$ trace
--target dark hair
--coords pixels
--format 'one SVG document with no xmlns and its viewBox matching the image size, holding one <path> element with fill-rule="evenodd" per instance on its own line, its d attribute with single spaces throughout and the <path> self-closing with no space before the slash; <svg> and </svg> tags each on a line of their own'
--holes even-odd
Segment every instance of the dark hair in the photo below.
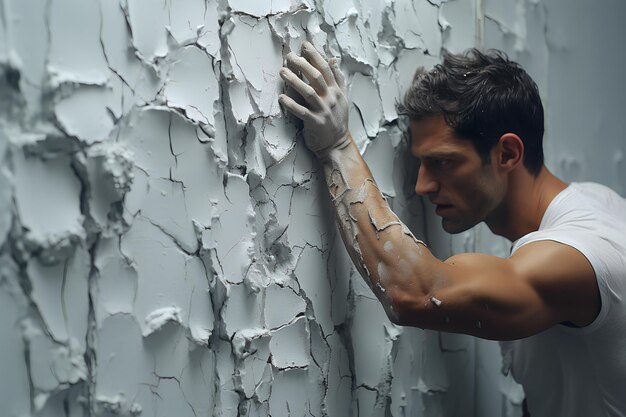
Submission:
<svg viewBox="0 0 626 417">
<path fill-rule="evenodd" d="M 523 69 L 500 51 L 490 50 L 484 53 L 476 49 L 469 49 L 461 54 L 444 53 L 442 62 L 428 72 L 422 67 L 418 68 L 411 85 L 404 98 L 404 111 L 411 119 L 418 120 L 431 116 L 441 115 L 458 136 L 471 140 L 484 163 L 489 162 L 489 152 L 504 133 L 516 133 L 524 143 L 524 165 L 531 174 L 538 175 L 544 160 L 542 143 L 544 130 L 544 113 L 537 85 Z"/>
</svg>

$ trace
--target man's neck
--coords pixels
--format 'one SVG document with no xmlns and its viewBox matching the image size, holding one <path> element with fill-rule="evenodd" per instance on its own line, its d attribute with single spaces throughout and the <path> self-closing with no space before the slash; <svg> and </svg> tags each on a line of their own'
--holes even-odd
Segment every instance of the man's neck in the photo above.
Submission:
<svg viewBox="0 0 626 417">
<path fill-rule="evenodd" d="M 485 221 L 492 232 L 513 241 L 531 232 L 538 230 L 546 210 L 553 199 L 569 185 L 555 176 L 544 166 L 536 177 L 532 175 L 523 167 L 511 173 L 509 177 L 508 191 L 502 203 Z"/>
</svg>

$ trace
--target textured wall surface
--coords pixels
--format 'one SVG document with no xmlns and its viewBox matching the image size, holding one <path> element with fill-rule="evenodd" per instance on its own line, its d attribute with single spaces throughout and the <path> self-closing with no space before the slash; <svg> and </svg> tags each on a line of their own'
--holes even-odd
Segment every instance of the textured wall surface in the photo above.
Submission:
<svg viewBox="0 0 626 417">
<path fill-rule="evenodd" d="M 405 124 L 395 107 L 417 66 L 438 63 L 442 46 L 456 52 L 475 45 L 501 48 L 529 69 L 546 99 L 548 161 L 566 180 L 594 179 L 626 193 L 623 99 L 626 94 L 620 73 L 626 62 L 621 42 L 626 36 L 619 20 L 626 10 L 619 0 L 605 1 L 603 8 L 580 0 L 413 0 L 273 0 L 0 0 L 0 329 L 0 416 L 501 416 L 519 416 L 523 391 L 500 373 L 499 347 L 494 343 L 463 336 L 393 326 L 352 265 L 338 235 L 320 169 L 302 143 L 297 124 L 282 114 L 276 99 L 284 87 L 277 74 L 285 55 L 307 38 L 329 55 L 339 57 L 348 80 L 351 103 L 350 128 L 384 193 L 403 220 L 442 257 L 466 250 L 480 250 L 506 257 L 509 245 L 481 227 L 453 238 L 443 233 L 433 213 L 413 192 L 414 170 L 406 159 Z"/>
</svg>

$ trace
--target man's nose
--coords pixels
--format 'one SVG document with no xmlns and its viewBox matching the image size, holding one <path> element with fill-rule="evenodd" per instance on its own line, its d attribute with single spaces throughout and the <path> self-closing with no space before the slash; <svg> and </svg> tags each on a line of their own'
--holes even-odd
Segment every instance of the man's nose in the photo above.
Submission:
<svg viewBox="0 0 626 417">
<path fill-rule="evenodd" d="M 423 196 L 434 193 L 438 191 L 439 185 L 437 181 L 432 177 L 422 163 L 419 168 L 415 188 L 415 192 L 418 194 Z"/>
</svg>

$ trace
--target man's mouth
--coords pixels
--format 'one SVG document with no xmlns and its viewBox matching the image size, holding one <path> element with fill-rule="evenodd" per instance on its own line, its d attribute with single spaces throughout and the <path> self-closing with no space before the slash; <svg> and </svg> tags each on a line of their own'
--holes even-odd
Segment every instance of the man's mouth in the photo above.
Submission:
<svg viewBox="0 0 626 417">
<path fill-rule="evenodd" d="M 452 208 L 454 206 L 447 204 L 436 204 L 436 213 L 439 214 L 440 214 Z"/>
</svg>

